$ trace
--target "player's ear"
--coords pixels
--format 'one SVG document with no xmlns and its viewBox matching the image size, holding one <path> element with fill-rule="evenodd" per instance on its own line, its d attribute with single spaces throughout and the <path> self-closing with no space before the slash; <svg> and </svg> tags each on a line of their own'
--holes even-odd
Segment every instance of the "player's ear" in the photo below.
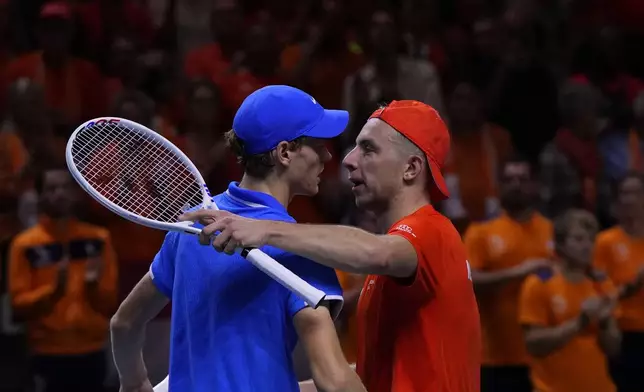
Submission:
<svg viewBox="0 0 644 392">
<path fill-rule="evenodd" d="M 420 157 L 416 155 L 411 155 L 408 159 L 404 169 L 403 176 L 403 180 L 407 182 L 413 180 L 417 177 L 422 173 L 424 164 L 424 160 Z"/>
<path fill-rule="evenodd" d="M 290 164 L 291 158 L 289 146 L 289 143 L 285 141 L 281 141 L 277 146 L 274 151 L 274 155 L 275 163 L 278 163 L 284 166 L 288 166 Z"/>
</svg>

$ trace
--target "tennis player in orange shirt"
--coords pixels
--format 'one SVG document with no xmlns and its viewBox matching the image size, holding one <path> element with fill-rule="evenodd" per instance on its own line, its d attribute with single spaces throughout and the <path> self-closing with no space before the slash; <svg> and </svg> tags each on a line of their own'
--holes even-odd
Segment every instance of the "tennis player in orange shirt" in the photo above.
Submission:
<svg viewBox="0 0 644 392">
<path fill-rule="evenodd" d="M 465 250 L 458 233 L 449 220 L 435 210 L 430 203 L 449 197 L 441 169 L 449 150 L 450 140 L 448 130 L 436 111 L 428 105 L 415 101 L 394 101 L 374 112 L 357 137 L 357 146 L 344 158 L 358 206 L 376 213 L 385 235 L 375 235 L 354 227 L 331 225 L 309 225 L 247 219 L 224 212 L 205 210 L 186 214 L 183 219 L 203 222 L 206 226 L 201 239 L 204 244 L 212 244 L 217 250 L 232 253 L 237 248 L 270 245 L 298 254 L 330 267 L 356 273 L 368 274 L 358 306 L 357 371 L 369 392 L 479 392 L 481 341 L 478 311 Z"/>
</svg>

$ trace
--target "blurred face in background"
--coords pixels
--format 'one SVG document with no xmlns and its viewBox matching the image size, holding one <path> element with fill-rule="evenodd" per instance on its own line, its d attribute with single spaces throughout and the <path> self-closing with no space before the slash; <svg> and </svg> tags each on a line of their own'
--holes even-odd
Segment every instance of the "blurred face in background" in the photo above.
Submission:
<svg viewBox="0 0 644 392">
<path fill-rule="evenodd" d="M 618 215 L 621 222 L 628 219 L 634 219 L 640 221 L 644 221 L 644 181 L 642 177 L 633 175 L 628 177 L 621 182 L 618 188 L 617 203 Z"/>
<path fill-rule="evenodd" d="M 20 79 L 10 86 L 8 94 L 8 110 L 11 118 L 15 124 L 17 132 L 30 149 L 43 150 L 47 148 L 51 141 L 52 131 L 52 127 L 50 115 L 48 111 L 43 90 L 40 86 L 26 79 Z"/>
<path fill-rule="evenodd" d="M 500 199 L 502 207 L 510 212 L 519 212 L 527 208 L 531 207 L 534 202 L 536 194 L 536 185 L 532 177 L 531 168 L 529 162 L 509 162 L 504 165 L 501 175 L 500 184 Z"/>
<path fill-rule="evenodd" d="M 237 1 L 233 0 L 216 0 L 211 17 L 211 30 L 216 40 L 225 44 L 230 44 L 241 41 L 243 38 L 243 30 L 244 26 L 243 21 L 243 15 Z"/>
<path fill-rule="evenodd" d="M 397 36 L 393 18 L 389 13 L 382 11 L 377 11 L 372 16 L 370 30 L 370 45 L 374 54 L 377 58 L 387 56 L 395 56 L 397 51 Z"/>
<path fill-rule="evenodd" d="M 597 231 L 596 227 L 589 227 L 585 224 L 571 223 L 566 236 L 560 244 L 557 244 L 557 253 L 571 266 L 579 268 L 587 268 L 592 263 L 592 254 L 595 238 Z M 594 217 L 589 217 L 593 221 L 595 226 Z"/>
<path fill-rule="evenodd" d="M 591 139 L 597 136 L 601 130 L 600 111 L 600 97 L 598 92 L 588 85 L 574 84 L 564 88 L 564 92 L 560 96 L 560 110 L 564 125 L 577 135 L 580 139 Z"/>
<path fill-rule="evenodd" d="M 219 115 L 220 100 L 219 93 L 215 86 L 207 82 L 194 85 L 188 96 L 187 120 L 192 126 L 200 128 L 208 132 L 212 132 L 213 128 L 217 126 L 219 119 Z"/>
<path fill-rule="evenodd" d="M 454 90 L 450 98 L 449 103 L 450 122 L 456 126 L 453 130 L 460 130 L 463 128 L 473 128 L 468 130 L 473 131 L 477 131 L 483 120 L 483 111 L 481 98 L 478 90 L 473 86 L 467 83 L 460 83 Z"/>
<path fill-rule="evenodd" d="M 39 29 L 38 39 L 41 48 L 46 56 L 54 62 L 65 60 L 69 54 L 73 33 L 73 29 L 72 22 L 67 19 L 59 17 L 49 17 L 41 19 Z"/>
<path fill-rule="evenodd" d="M 75 184 L 67 170 L 48 170 L 43 174 L 42 181 L 42 188 L 39 197 L 40 207 L 43 212 L 50 217 L 56 219 L 73 216 L 73 209 L 78 197 Z"/>
<path fill-rule="evenodd" d="M 501 54 L 503 41 L 503 36 L 499 24 L 495 19 L 489 18 L 483 18 L 475 22 L 473 26 L 474 44 L 478 53 L 483 56 L 495 58 Z"/>
<path fill-rule="evenodd" d="M 108 60 L 108 66 L 110 74 L 119 78 L 125 85 L 136 88 L 141 81 L 143 76 L 142 64 L 134 42 L 124 37 L 117 37 L 112 43 Z"/>
</svg>

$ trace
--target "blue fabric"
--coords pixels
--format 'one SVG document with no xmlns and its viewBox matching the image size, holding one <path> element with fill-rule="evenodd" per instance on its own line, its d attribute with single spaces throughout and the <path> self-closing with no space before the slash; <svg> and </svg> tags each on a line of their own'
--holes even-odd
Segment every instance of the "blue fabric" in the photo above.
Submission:
<svg viewBox="0 0 644 392">
<path fill-rule="evenodd" d="M 233 392 L 294 392 L 299 391 L 291 360 L 291 353 L 297 341 L 297 335 L 292 322 L 293 316 L 306 306 L 305 302 L 268 277 L 239 255 L 230 256 L 217 252 L 210 247 L 200 245 L 196 236 L 172 232 L 167 236 L 150 269 L 153 281 L 160 291 L 172 299 L 172 320 L 169 387 L 171 392 L 229 391 Z M 239 188 L 235 182 L 230 184 L 228 191 L 213 198 L 219 208 L 246 217 L 294 222 L 282 205 L 270 195 Z M 263 247 L 262 250 L 315 286 L 328 294 L 328 299 L 341 304 L 342 292 L 334 271 L 296 255 L 271 247 Z"/>
<path fill-rule="evenodd" d="M 612 180 L 619 180 L 627 174 L 629 167 L 630 148 L 629 143 L 629 136 L 628 132 L 618 131 L 611 131 L 602 136 L 598 145 L 601 153 L 606 175 Z M 639 146 L 644 153 L 644 140 Z"/>
<path fill-rule="evenodd" d="M 238 138 L 243 141 L 245 152 L 249 154 L 256 154 L 273 150 L 281 141 L 291 141 L 299 137 L 304 136 L 327 139 L 335 137 L 342 133 L 348 124 L 349 116 L 348 111 L 338 110 L 326 110 L 310 95 L 293 87 L 281 85 L 273 85 L 264 87 L 254 92 L 247 97 L 237 111 L 233 123 L 233 129 Z"/>
</svg>

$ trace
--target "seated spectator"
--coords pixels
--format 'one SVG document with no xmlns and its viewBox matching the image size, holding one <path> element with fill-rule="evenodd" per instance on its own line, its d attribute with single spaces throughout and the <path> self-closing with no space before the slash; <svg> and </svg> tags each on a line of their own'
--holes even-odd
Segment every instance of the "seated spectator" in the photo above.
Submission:
<svg viewBox="0 0 644 392">
<path fill-rule="evenodd" d="M 135 90 L 141 87 L 144 77 L 144 68 L 142 58 L 139 52 L 140 48 L 129 38 L 123 36 L 117 37 L 111 42 L 109 50 L 105 59 L 107 63 L 106 68 L 105 89 L 108 103 L 113 103 L 118 93 L 124 90 Z"/>
<path fill-rule="evenodd" d="M 546 216 L 553 217 L 570 208 L 584 208 L 594 212 L 609 204 L 610 188 L 603 175 L 601 158 L 596 138 L 602 130 L 599 115 L 601 97 L 598 91 L 590 85 L 570 81 L 560 90 L 559 105 L 562 124 L 553 141 L 546 146 L 540 155 L 541 195 L 544 205 L 543 210 Z"/>
<path fill-rule="evenodd" d="M 115 253 L 106 229 L 80 222 L 75 215 L 78 189 L 66 167 L 43 170 L 36 180 L 36 186 L 42 211 L 41 219 L 37 225 L 19 234 L 12 242 L 9 259 L 9 285 L 11 298 L 16 317 L 26 322 L 29 347 L 32 354 L 34 375 L 44 380 L 46 392 L 102 391 L 106 370 L 106 356 L 105 349 L 108 338 L 108 321 L 117 304 L 117 267 Z"/>
<path fill-rule="evenodd" d="M 519 311 L 519 320 L 523 328 L 526 346 L 531 358 L 530 365 L 531 377 L 535 390 L 558 392 L 582 391 L 595 392 L 615 392 L 616 388 L 609 375 L 607 359 L 616 355 L 619 351 L 621 335 L 616 322 L 616 290 L 606 275 L 589 272 L 592 259 L 593 244 L 598 228 L 597 220 L 589 212 L 581 210 L 569 210 L 555 221 L 554 232 L 557 261 L 551 270 L 529 277 L 522 288 Z"/>
<path fill-rule="evenodd" d="M 357 124 L 362 124 L 379 104 L 393 100 L 409 99 L 424 102 L 435 108 L 441 115 L 445 116 L 441 94 L 441 89 L 439 77 L 434 66 L 426 60 L 416 59 L 398 55 L 398 32 L 392 15 L 383 11 L 378 11 L 372 15 L 370 27 L 368 45 L 366 49 L 368 63 L 346 79 L 344 89 L 344 106 L 352 115 L 352 123 Z"/>
<path fill-rule="evenodd" d="M 93 117 L 98 117 L 105 108 L 105 100 L 104 81 L 98 69 L 92 64 L 84 60 L 71 56 L 70 47 L 73 35 L 72 10 L 66 2 L 56 1 L 47 3 L 41 8 L 38 30 L 38 38 L 41 50 L 24 55 L 11 62 L 7 67 L 4 77 L 5 86 L 22 77 L 26 77 L 43 86 L 48 107 L 54 111 L 66 124 L 75 125 Z"/>
<path fill-rule="evenodd" d="M 206 78 L 218 83 L 229 68 L 234 56 L 241 48 L 243 44 L 243 14 L 239 4 L 236 0 L 216 0 L 212 11 L 210 24 L 214 42 L 200 47 L 189 52 L 185 58 L 184 67 L 185 76 L 189 79 Z"/>
<path fill-rule="evenodd" d="M 600 233 L 597 237 L 595 248 L 594 267 L 607 273 L 611 280 L 620 287 L 620 314 L 618 320 L 623 336 L 620 355 L 613 363 L 613 375 L 619 391 L 634 392 L 642 389 L 641 379 L 644 372 L 644 210 L 644 175 L 632 171 L 619 182 L 617 188 L 616 207 L 617 225 Z"/>
<path fill-rule="evenodd" d="M 474 287 L 477 293 L 482 328 L 483 352 L 481 375 L 481 392 L 533 392 L 528 371 L 528 358 L 518 317 L 518 297 L 522 283 L 526 277 L 550 265 L 552 250 L 552 223 L 536 211 L 536 186 L 532 166 L 525 158 L 511 158 L 500 166 L 499 196 L 504 213 L 496 219 L 470 225 L 463 239 L 468 252 Z"/>
<path fill-rule="evenodd" d="M 88 47 L 88 52 L 93 53 L 98 60 L 101 56 L 100 50 L 108 45 L 118 36 L 126 35 L 135 37 L 136 41 L 144 47 L 148 47 L 152 42 L 155 36 L 155 29 L 147 9 L 139 4 L 140 2 L 132 0 L 91 0 L 80 2 L 76 6 L 76 11 L 80 20 Z"/>
<path fill-rule="evenodd" d="M 241 169 L 236 162 L 236 158 L 226 147 L 223 135 L 225 130 L 221 115 L 222 111 L 221 92 L 210 80 L 195 80 L 188 84 L 186 90 L 186 103 L 184 120 L 179 125 L 178 134 L 175 140 L 177 145 L 193 161 L 204 177 L 212 192 L 218 192 L 227 187 L 228 183 L 242 174 Z"/>
<path fill-rule="evenodd" d="M 7 234 L 30 227 L 37 222 L 37 214 L 36 195 L 33 189 L 33 180 L 35 175 L 45 167 L 53 163 L 62 164 L 64 160 L 65 148 L 67 135 L 61 135 L 56 133 L 46 105 L 43 88 L 39 85 L 27 78 L 21 78 L 12 84 L 8 91 L 7 115 L 0 133 L 0 148 L 5 151 L 0 156 L 3 168 L 3 180 L 0 184 L 8 210 L 0 226 L 8 230 Z"/>
<path fill-rule="evenodd" d="M 488 121 L 480 92 L 472 85 L 465 83 L 459 83 L 452 93 L 449 102 L 449 121 L 452 140 L 452 148 L 444 169 L 446 182 L 450 191 L 450 198 L 442 202 L 441 211 L 454 222 L 456 228 L 463 232 L 469 223 L 490 219 L 497 216 L 500 212 L 498 189 L 498 181 L 499 165 L 510 157 L 513 150 L 509 134 L 502 128 Z"/>
<path fill-rule="evenodd" d="M 644 172 L 644 92 L 641 92 L 634 101 L 632 110 L 634 119 L 631 128 L 627 130 L 620 129 L 609 132 L 601 136 L 599 145 L 601 151 L 604 170 L 609 180 L 616 181 L 622 178 L 630 171 L 639 171 Z"/>
</svg>

